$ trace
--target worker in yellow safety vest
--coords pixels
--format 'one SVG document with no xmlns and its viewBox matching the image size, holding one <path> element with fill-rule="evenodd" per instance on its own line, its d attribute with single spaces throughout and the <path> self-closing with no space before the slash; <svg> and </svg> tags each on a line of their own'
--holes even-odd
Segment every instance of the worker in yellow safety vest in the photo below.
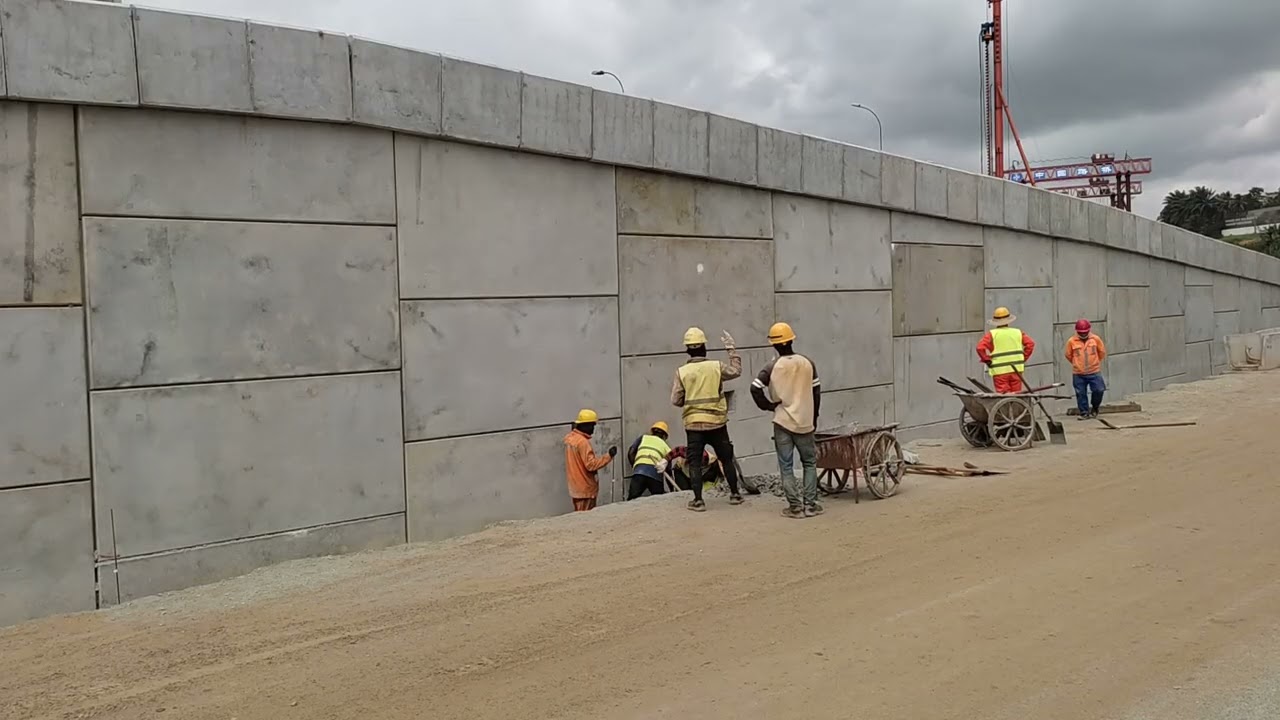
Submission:
<svg viewBox="0 0 1280 720">
<path fill-rule="evenodd" d="M 656 421 L 651 427 L 649 433 L 639 436 L 632 444 L 628 451 L 627 458 L 634 468 L 627 492 L 627 501 L 641 497 L 647 489 L 652 496 L 665 493 L 661 474 L 666 470 L 671 449 L 667 443 L 669 435 L 669 426 L 664 421 Z"/>
<path fill-rule="evenodd" d="M 730 489 L 730 505 L 738 505 L 743 503 L 734 462 L 733 446 L 727 429 L 728 409 L 723 383 L 741 376 L 742 362 L 732 337 L 726 332 L 721 337 L 729 357 L 728 364 L 707 358 L 707 339 L 705 333 L 697 327 L 691 327 L 685 333 L 683 343 L 690 358 L 676 372 L 671 397 L 672 405 L 682 408 L 682 417 L 687 439 L 686 461 L 690 478 L 702 478 L 703 451 L 708 444 L 713 448 L 721 463 Z M 702 496 L 702 483 L 695 481 L 691 483 L 695 498 L 688 503 L 689 510 L 701 512 L 706 509 Z"/>
<path fill-rule="evenodd" d="M 997 393 L 1008 394 L 1022 392 L 1024 388 L 1020 377 L 1035 348 L 1035 341 L 1024 332 L 1011 326 L 1016 319 L 1006 307 L 997 307 L 993 313 L 990 323 L 994 327 L 985 334 L 977 345 L 976 351 L 979 358 L 987 366 Z"/>
</svg>

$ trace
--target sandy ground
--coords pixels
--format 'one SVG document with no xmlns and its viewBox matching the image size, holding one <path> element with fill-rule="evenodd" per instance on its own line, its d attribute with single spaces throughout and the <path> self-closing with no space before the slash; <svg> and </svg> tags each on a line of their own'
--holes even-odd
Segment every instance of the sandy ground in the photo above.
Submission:
<svg viewBox="0 0 1280 720">
<path fill-rule="evenodd" d="M 681 497 L 655 498 L 573 516 L 499 526 L 459 540 L 279 566 L 225 583 L 135 602 L 109 611 L 48 619 L 0 631 L 0 716 L 7 718 L 206 718 L 222 720 L 418 719 L 888 718 L 1079 719 L 1271 718 L 1280 716 L 1280 488 L 1280 374 L 1224 377 L 1143 397 L 1145 420 L 1199 420 L 1197 427 L 1112 432 L 1068 418 L 1071 443 L 1014 454 L 974 450 L 952 442 L 916 444 L 926 462 L 955 465 L 967 460 L 1011 475 L 965 479 L 909 476 L 898 496 L 884 501 L 829 500 L 826 515 L 802 521 L 780 518 L 781 501 L 764 495 L 736 509 L 717 499 L 706 514 L 687 513 Z"/>
</svg>

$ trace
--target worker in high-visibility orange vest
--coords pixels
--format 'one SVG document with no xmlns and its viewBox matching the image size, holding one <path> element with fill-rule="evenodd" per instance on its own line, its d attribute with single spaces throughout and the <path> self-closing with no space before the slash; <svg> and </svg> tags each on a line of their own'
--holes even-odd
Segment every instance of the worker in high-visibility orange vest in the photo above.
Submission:
<svg viewBox="0 0 1280 720">
<path fill-rule="evenodd" d="M 985 334 L 976 346 L 977 355 L 987 367 L 997 393 L 1008 394 L 1022 392 L 1024 388 L 1020 376 L 1033 353 L 1035 346 L 1034 340 L 1024 332 L 1011 326 L 1016 319 L 1006 307 L 997 307 L 993 313 L 990 323 L 994 327 Z"/>
</svg>

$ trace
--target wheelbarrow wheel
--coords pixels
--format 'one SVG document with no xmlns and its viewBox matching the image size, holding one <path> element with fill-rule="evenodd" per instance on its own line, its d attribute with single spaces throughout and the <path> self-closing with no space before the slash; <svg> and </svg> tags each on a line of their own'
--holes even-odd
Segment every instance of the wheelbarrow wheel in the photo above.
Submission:
<svg viewBox="0 0 1280 720">
<path fill-rule="evenodd" d="M 882 432 L 876 435 L 868 445 L 864 457 L 863 475 L 867 487 L 874 496 L 881 500 L 895 495 L 907 468 L 899 442 L 892 433 Z"/>
<path fill-rule="evenodd" d="M 992 446 L 992 441 L 987 423 L 974 419 L 967 409 L 962 408 L 959 418 L 959 426 L 962 437 L 975 448 L 986 448 Z"/>
<path fill-rule="evenodd" d="M 999 399 L 989 410 L 989 424 L 988 431 L 992 440 L 997 446 L 1006 451 L 1019 451 L 1031 446 L 1036 428 L 1035 415 L 1031 402 L 1024 397 L 1011 397 Z"/>
<path fill-rule="evenodd" d="M 834 469 L 819 469 L 818 488 L 821 493 L 825 495 L 833 495 L 847 491 L 846 490 L 851 471 L 847 470 L 842 471 Z"/>
</svg>

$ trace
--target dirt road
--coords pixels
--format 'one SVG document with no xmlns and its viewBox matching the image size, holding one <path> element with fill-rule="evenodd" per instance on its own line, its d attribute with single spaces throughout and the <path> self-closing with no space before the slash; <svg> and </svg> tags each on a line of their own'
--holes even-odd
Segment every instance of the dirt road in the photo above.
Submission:
<svg viewBox="0 0 1280 720">
<path fill-rule="evenodd" d="M 1003 477 L 958 479 L 910 476 L 899 496 L 886 501 L 832 500 L 824 517 L 783 520 L 776 498 L 753 498 L 741 509 L 717 502 L 702 516 L 683 511 L 681 497 L 658 498 L 561 518 L 502 526 L 456 541 L 276 567 L 223 584 L 142 601 L 111 611 L 50 619 L 0 631 L 0 716 L 8 718 L 206 718 L 220 720 L 445 719 L 861 718 L 1065 719 L 1210 717 L 1177 697 L 1229 696 L 1260 681 L 1280 649 L 1280 441 L 1280 373 L 1210 380 L 1142 398 L 1148 420 L 1199 420 L 1199 427 L 1107 432 L 1092 423 L 1068 422 L 1071 444 L 1015 454 L 975 451 L 950 442 L 919 447 L 927 462 L 958 464 L 966 460 L 1015 472 Z"/>
</svg>

